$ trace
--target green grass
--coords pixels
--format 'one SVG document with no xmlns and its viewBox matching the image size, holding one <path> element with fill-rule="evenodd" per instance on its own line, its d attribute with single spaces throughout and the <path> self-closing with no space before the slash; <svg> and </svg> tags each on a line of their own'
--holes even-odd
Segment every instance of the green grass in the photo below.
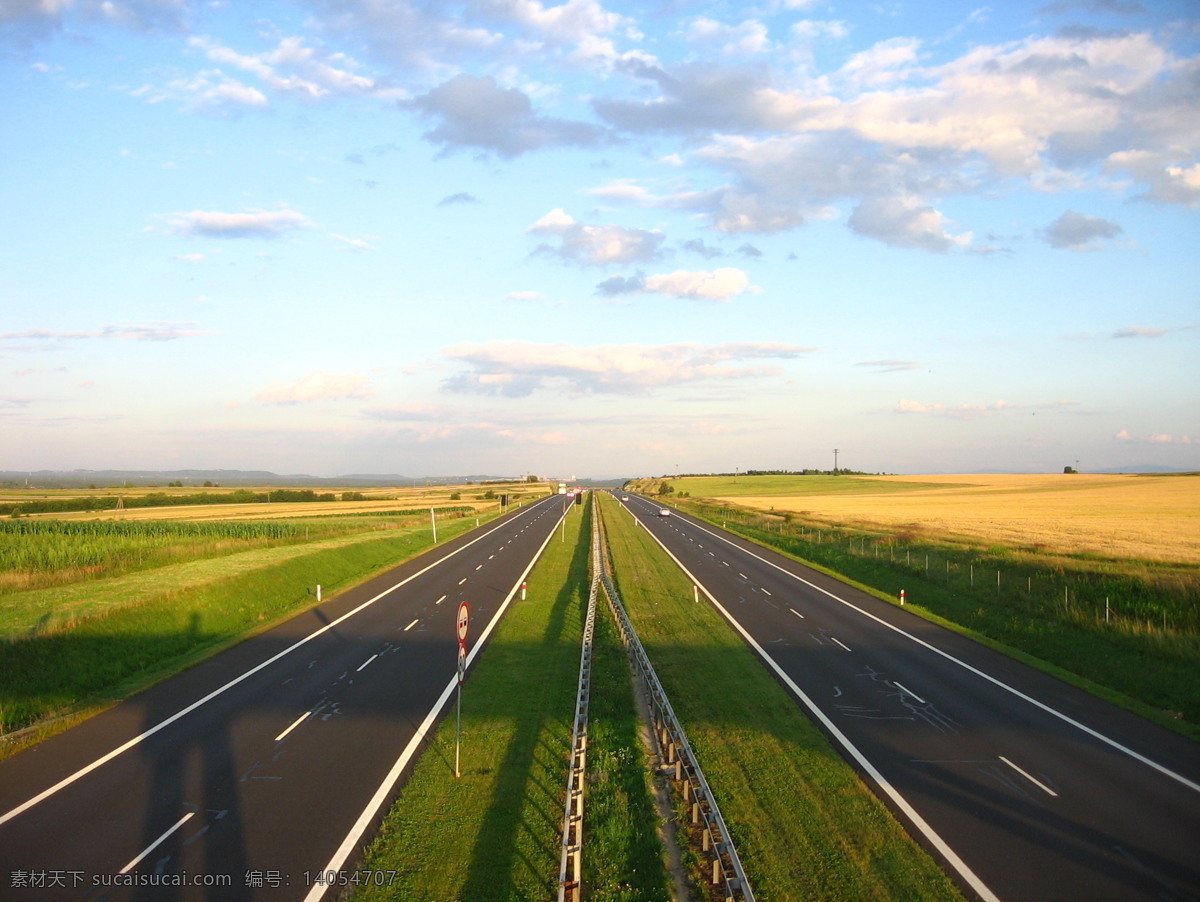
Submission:
<svg viewBox="0 0 1200 902">
<path fill-rule="evenodd" d="M 0 598 L 5 641 L 0 641 L 0 733 L 24 728 L 44 719 L 120 699 L 250 634 L 266 628 L 315 603 L 312 588 L 321 583 L 327 595 L 395 565 L 430 546 L 428 529 L 404 531 L 392 530 L 327 542 L 257 550 L 227 557 L 183 563 L 119 577 Z M 475 521 L 463 519 L 441 525 L 439 539 L 466 531 Z"/>
<path fill-rule="evenodd" d="M 876 798 L 799 709 L 797 702 L 772 678 L 757 657 L 709 605 L 693 603 L 691 583 L 643 530 L 634 528 L 627 513 L 607 499 L 603 507 L 618 588 L 718 800 L 760 901 L 819 900 L 961 899 L 957 889 Z"/>
<path fill-rule="evenodd" d="M 360 888 L 354 899 L 411 899 L 423 902 L 514 902 L 552 898 L 557 890 L 562 820 L 583 623 L 586 610 L 590 538 L 576 507 L 568 517 L 565 543 L 555 535 L 531 576 L 527 599 L 514 601 L 463 686 L 462 703 L 461 778 L 454 778 L 455 718 L 451 708 L 425 750 L 365 856 L 363 868 L 398 872 L 395 882 L 387 888 Z"/>
<path fill-rule="evenodd" d="M 649 759 L 640 742 L 629 662 L 611 611 L 602 592 L 598 598 L 594 634 L 591 699 L 589 709 L 588 783 L 585 798 L 583 877 L 589 902 L 669 902 L 668 880 L 663 865 L 664 850 L 656 832 L 657 815 L 651 797 Z"/>
</svg>

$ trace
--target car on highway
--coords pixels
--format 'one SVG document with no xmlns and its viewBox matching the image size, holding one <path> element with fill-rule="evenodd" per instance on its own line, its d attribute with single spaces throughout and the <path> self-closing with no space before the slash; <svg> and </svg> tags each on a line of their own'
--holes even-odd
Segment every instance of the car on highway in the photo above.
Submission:
<svg viewBox="0 0 1200 902">
<path fill-rule="evenodd" d="M 627 502 L 630 500 L 628 495 L 624 495 L 621 499 L 622 502 Z"/>
<path fill-rule="evenodd" d="M 658 516 L 663 517 L 669 517 L 671 514 L 671 510 L 664 508 L 659 510 Z"/>
</svg>

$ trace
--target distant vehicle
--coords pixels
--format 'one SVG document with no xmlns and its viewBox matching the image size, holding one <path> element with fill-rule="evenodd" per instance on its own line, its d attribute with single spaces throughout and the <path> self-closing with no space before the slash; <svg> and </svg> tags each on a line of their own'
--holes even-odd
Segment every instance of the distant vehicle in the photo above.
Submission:
<svg viewBox="0 0 1200 902">
<path fill-rule="evenodd" d="M 672 514 L 670 510 L 665 508 L 659 510 L 658 516 L 663 517 L 668 517 Z"/>
<path fill-rule="evenodd" d="M 621 500 L 622 502 L 626 502 L 630 501 L 629 496 L 625 495 L 626 496 L 622 496 Z"/>
</svg>

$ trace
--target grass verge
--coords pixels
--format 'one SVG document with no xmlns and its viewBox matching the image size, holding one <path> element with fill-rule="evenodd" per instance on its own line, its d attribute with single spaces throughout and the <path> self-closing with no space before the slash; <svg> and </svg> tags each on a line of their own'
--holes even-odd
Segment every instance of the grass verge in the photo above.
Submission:
<svg viewBox="0 0 1200 902">
<path fill-rule="evenodd" d="M 756 656 L 710 606 L 694 604 L 690 582 L 614 501 L 603 501 L 616 582 L 632 619 L 713 788 L 756 892 L 761 901 L 821 900 L 962 899 L 957 889 L 932 859 L 906 832 L 798 708 L 796 702 L 768 673 Z"/>
<path fill-rule="evenodd" d="M 564 541 L 552 538 L 530 578 L 527 599 L 514 601 L 462 688 L 461 777 L 454 777 L 456 717 L 450 708 L 366 853 L 363 868 L 396 872 L 396 880 L 386 888 L 360 887 L 354 899 L 474 900 L 550 899 L 556 892 L 562 811 L 584 613 L 586 608 L 588 536 L 580 530 L 583 518 L 570 509 Z"/>
<path fill-rule="evenodd" d="M 53 616 L 65 604 L 61 592 L 86 606 L 86 616 L 60 621 L 49 631 L 0 641 L 0 731 L 16 730 L 49 718 L 121 699 L 257 631 L 261 631 L 316 603 L 310 592 L 319 582 L 329 593 L 356 583 L 429 547 L 430 533 L 425 529 L 406 532 L 389 531 L 387 537 L 258 550 L 228 557 L 188 563 L 47 591 L 46 598 L 59 597 L 48 610 Z M 464 531 L 475 522 L 464 519 L 445 524 L 438 534 L 446 538 Z M 0 744 L 0 754 L 12 753 L 18 742 Z M 8 596 L 3 605 L 20 596 Z"/>
</svg>

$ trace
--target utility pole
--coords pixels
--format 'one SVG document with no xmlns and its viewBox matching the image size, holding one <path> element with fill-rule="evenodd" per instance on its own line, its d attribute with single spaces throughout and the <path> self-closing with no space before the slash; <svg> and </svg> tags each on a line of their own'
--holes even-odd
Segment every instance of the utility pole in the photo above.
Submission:
<svg viewBox="0 0 1200 902">
<path fill-rule="evenodd" d="M 833 451 L 835 460 L 833 475 L 836 475 L 838 471 L 838 465 L 837 458 L 839 451 L 836 447 Z"/>
</svg>

